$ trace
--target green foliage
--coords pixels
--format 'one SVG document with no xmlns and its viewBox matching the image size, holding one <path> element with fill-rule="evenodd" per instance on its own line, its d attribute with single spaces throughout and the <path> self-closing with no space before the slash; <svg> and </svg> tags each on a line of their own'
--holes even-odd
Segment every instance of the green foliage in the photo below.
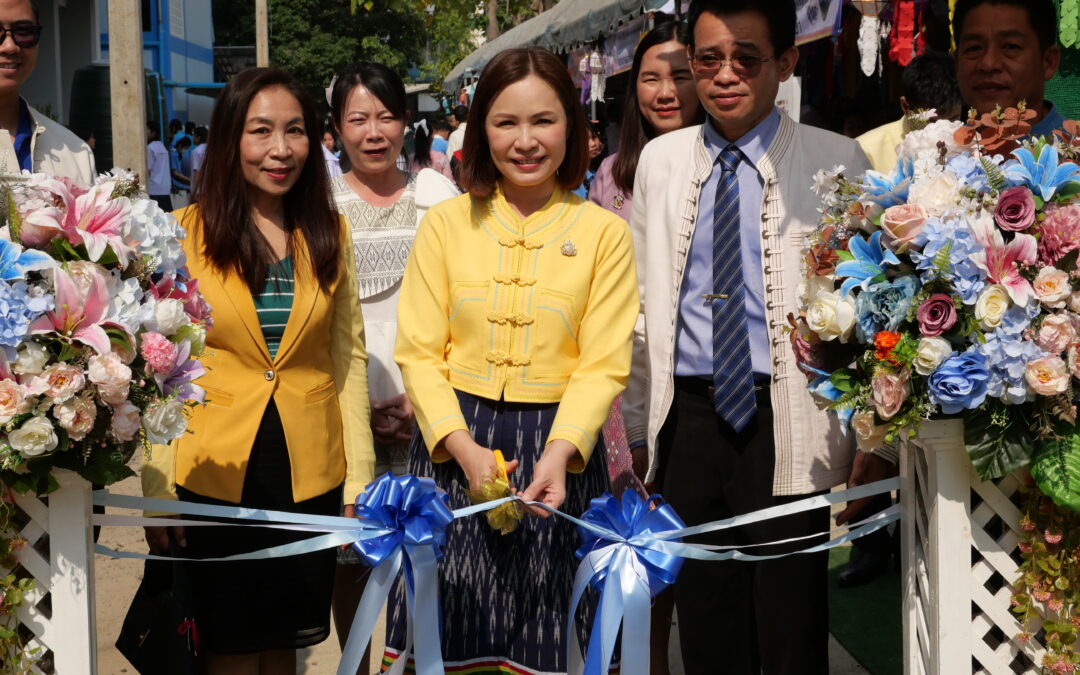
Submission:
<svg viewBox="0 0 1080 675">
<path fill-rule="evenodd" d="M 1030 470 L 1041 491 L 1049 497 L 1059 506 L 1080 512 L 1080 433 L 1075 429 L 1071 429 L 1062 436 L 1040 443 L 1030 466 Z"/>
<path fill-rule="evenodd" d="M 25 595 L 35 587 L 35 580 L 24 572 L 18 575 L 13 573 L 0 576 L 0 675 L 22 675 L 29 672 L 40 652 L 39 648 L 27 649 L 19 633 L 17 612 L 25 601 Z M 0 481 L 0 567 L 13 570 L 17 564 L 15 553 L 28 543 L 18 534 L 21 525 L 17 520 L 18 512 L 11 501 L 5 485 Z"/>
<path fill-rule="evenodd" d="M 964 419 L 966 449 L 978 476 L 984 480 L 1000 478 L 1029 463 L 1034 452 L 1034 442 L 1029 423 L 1019 406 L 1008 406 L 988 401 L 983 407 L 967 412 Z"/>
<path fill-rule="evenodd" d="M 996 191 L 1001 192 L 1008 188 L 1008 184 L 1006 178 L 999 166 L 986 157 L 981 157 L 980 162 L 987 175 L 990 186 Z"/>
</svg>

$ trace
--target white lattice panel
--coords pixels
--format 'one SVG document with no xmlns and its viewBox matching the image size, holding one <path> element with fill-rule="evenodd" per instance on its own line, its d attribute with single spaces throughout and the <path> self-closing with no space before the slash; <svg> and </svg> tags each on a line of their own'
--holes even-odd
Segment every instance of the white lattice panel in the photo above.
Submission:
<svg viewBox="0 0 1080 675">
<path fill-rule="evenodd" d="M 61 488 L 43 499 L 16 494 L 16 503 L 25 521 L 19 532 L 28 542 L 26 547 L 16 553 L 18 574 L 32 576 L 36 582 L 35 588 L 27 593 L 18 613 L 19 622 L 31 648 L 39 648 L 38 660 L 31 672 L 64 675 L 92 675 L 96 673 L 96 636 L 94 622 L 93 563 L 90 520 L 91 515 L 90 484 L 70 471 L 54 471 Z M 0 573 L 6 574 L 12 571 L 0 568 Z"/>
<path fill-rule="evenodd" d="M 1009 608 L 1020 559 L 1018 544 L 1020 512 L 1016 504 L 1019 483 L 1013 475 L 992 483 L 978 480 L 964 450 L 962 421 L 944 420 L 926 423 L 918 441 L 902 452 L 901 462 L 903 518 L 902 526 L 905 567 L 904 580 L 904 672 L 913 675 L 1010 675 L 1039 672 L 1044 650 L 1036 638 L 1024 644 L 1015 638 L 1023 629 Z"/>
</svg>

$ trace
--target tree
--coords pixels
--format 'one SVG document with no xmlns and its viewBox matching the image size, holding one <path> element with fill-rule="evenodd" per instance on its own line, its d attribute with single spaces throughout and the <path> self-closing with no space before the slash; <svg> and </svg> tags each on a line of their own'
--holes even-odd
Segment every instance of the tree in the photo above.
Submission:
<svg viewBox="0 0 1080 675">
<path fill-rule="evenodd" d="M 382 63 L 404 77 L 413 65 L 422 62 L 424 41 L 424 20 L 414 13 L 388 7 L 376 8 L 369 12 L 353 13 L 349 0 L 271 0 L 268 4 L 270 56 L 271 63 L 289 70 L 320 101 L 324 100 L 324 91 L 336 72 L 349 63 L 364 60 Z M 250 0 L 214 0 L 215 31 L 218 44 L 254 44 L 254 3 Z"/>
</svg>

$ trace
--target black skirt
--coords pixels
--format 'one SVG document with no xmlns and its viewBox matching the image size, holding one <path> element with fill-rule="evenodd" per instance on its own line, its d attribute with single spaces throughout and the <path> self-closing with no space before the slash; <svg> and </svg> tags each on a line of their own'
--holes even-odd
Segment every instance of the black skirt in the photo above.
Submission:
<svg viewBox="0 0 1080 675">
<path fill-rule="evenodd" d="M 584 645 L 595 607 L 596 595 L 589 591 L 578 609 L 568 606 L 578 561 L 574 554 L 581 541 L 576 526 L 561 518 L 526 515 L 514 532 L 504 536 L 491 528 L 483 515 L 456 519 L 447 530 L 446 554 L 439 566 L 439 590 L 442 632 L 441 643 L 445 674 L 480 675 L 515 673 L 523 675 L 565 673 L 567 669 L 565 636 L 568 616 L 574 610 L 578 620 L 579 644 Z M 510 479 L 520 488 L 527 487 L 544 447 L 559 404 L 510 403 L 485 399 L 458 391 L 457 398 L 474 440 L 485 447 L 502 450 L 507 460 L 518 459 L 521 463 Z M 411 444 L 410 469 L 415 476 L 432 477 L 449 495 L 451 509 L 469 506 L 467 478 L 454 460 L 434 465 L 419 433 Z M 583 473 L 566 475 L 567 498 L 560 510 L 578 516 L 588 508 L 589 502 L 609 489 L 604 446 L 600 439 Z M 404 594 L 400 578 L 387 611 L 388 625 L 383 667 L 388 668 L 400 655 L 406 640 Z"/>
<path fill-rule="evenodd" d="M 189 563 L 195 614 L 204 651 L 219 654 L 246 654 L 275 649 L 299 649 L 324 641 L 330 633 L 330 611 L 335 565 L 334 548 L 303 555 L 252 561 Z M 292 501 L 291 467 L 282 425 L 274 401 L 269 402 L 252 448 L 239 506 L 320 515 L 339 515 L 343 490 L 341 486 L 315 498 L 299 502 Z M 218 557 L 250 552 L 310 537 L 312 533 L 261 528 L 223 527 L 188 527 L 186 556 L 193 558 Z M 178 497 L 183 501 L 230 506 L 235 504 L 201 496 L 177 485 Z"/>
</svg>

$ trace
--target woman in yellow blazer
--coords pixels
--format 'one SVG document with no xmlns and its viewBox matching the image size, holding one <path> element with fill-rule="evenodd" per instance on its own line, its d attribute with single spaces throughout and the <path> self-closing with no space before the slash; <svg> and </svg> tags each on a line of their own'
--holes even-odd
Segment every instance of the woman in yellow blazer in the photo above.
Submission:
<svg viewBox="0 0 1080 675">
<path fill-rule="evenodd" d="M 199 177 L 198 203 L 176 214 L 188 235 L 183 244 L 189 267 L 214 315 L 202 361 L 208 372 L 199 382 L 207 391 L 207 404 L 192 413 L 188 433 L 169 446 L 155 446 L 142 478 L 146 496 L 337 516 L 372 478 L 374 456 L 370 429 L 362 317 L 356 296 L 351 247 L 343 244 L 346 234 L 331 204 L 318 138 L 321 131 L 313 102 L 294 78 L 277 69 L 250 69 L 229 81 L 215 107 L 206 161 Z M 335 554 L 333 550 L 273 560 L 190 564 L 196 619 L 210 673 L 294 673 L 296 649 L 320 642 L 328 636 Z M 278 545 L 298 535 L 260 528 L 199 527 L 171 533 L 192 558 L 223 556 Z M 169 541 L 163 529 L 147 528 L 151 550 L 167 550 Z"/>
</svg>

